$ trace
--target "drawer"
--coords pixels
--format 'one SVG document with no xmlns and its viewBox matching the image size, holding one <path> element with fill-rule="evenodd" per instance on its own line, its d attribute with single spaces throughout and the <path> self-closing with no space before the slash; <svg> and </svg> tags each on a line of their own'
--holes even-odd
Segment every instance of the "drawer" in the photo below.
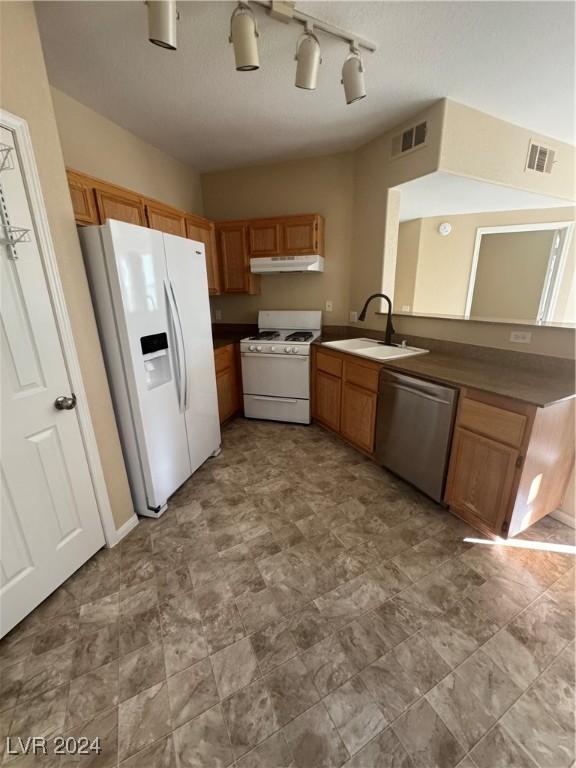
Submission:
<svg viewBox="0 0 576 768">
<path fill-rule="evenodd" d="M 234 364 L 234 345 L 231 344 L 227 346 L 218 348 L 214 350 L 215 368 L 217 374 L 233 366 Z"/>
<path fill-rule="evenodd" d="M 526 427 L 527 419 L 525 415 L 512 411 L 507 410 L 465 397 L 461 398 L 458 416 L 458 426 L 465 428 L 475 433 L 490 437 L 499 442 L 516 447 L 521 445 Z"/>
<path fill-rule="evenodd" d="M 344 377 L 345 381 L 373 392 L 378 392 L 379 372 L 380 366 L 373 367 L 368 365 L 364 365 L 347 359 L 344 364 Z"/>
<path fill-rule="evenodd" d="M 317 350 L 316 353 L 316 368 L 339 378 L 342 376 L 342 359 L 339 357 L 324 353 L 323 351 Z"/>
</svg>

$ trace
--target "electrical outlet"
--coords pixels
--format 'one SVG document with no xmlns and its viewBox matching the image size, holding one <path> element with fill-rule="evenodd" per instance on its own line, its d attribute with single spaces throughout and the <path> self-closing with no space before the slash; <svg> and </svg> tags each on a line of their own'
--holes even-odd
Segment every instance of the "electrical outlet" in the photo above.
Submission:
<svg viewBox="0 0 576 768">
<path fill-rule="evenodd" d="M 409 313 L 411 310 L 411 306 L 409 305 L 402 305 L 401 310 L 404 313 Z"/>
<path fill-rule="evenodd" d="M 512 331 L 510 334 L 510 341 L 516 343 L 520 343 L 527 344 L 531 343 L 531 339 L 532 335 L 530 331 Z"/>
<path fill-rule="evenodd" d="M 215 316 L 215 320 L 218 321 L 222 320 L 222 310 L 220 309 L 216 309 L 214 314 Z"/>
<path fill-rule="evenodd" d="M 333 303 L 331 300 L 327 300 L 325 304 L 325 311 L 328 312 L 332 312 L 333 310 Z"/>
<path fill-rule="evenodd" d="M 358 320 L 358 312 L 356 311 L 350 311 L 349 314 L 349 318 L 350 322 L 357 322 Z"/>
</svg>

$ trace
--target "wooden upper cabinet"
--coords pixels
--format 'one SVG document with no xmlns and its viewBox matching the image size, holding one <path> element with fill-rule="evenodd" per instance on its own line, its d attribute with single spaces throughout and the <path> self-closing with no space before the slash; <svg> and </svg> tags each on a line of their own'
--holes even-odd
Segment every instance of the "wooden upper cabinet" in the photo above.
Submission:
<svg viewBox="0 0 576 768">
<path fill-rule="evenodd" d="M 217 238 L 219 250 L 219 261 L 222 293 L 257 293 L 259 283 L 256 276 L 251 274 L 250 269 L 247 236 L 247 224 L 243 222 L 217 224 Z"/>
<path fill-rule="evenodd" d="M 68 183 L 76 222 L 83 225 L 99 224 L 98 213 L 94 194 L 94 190 L 90 185 L 86 184 L 82 176 L 72 171 L 67 170 Z"/>
<path fill-rule="evenodd" d="M 283 222 L 282 227 L 282 243 L 281 250 L 283 255 L 323 255 L 324 250 L 323 233 L 323 218 L 315 213 L 310 215 L 296 216 L 286 218 Z"/>
<path fill-rule="evenodd" d="M 146 203 L 145 207 L 148 225 L 151 228 L 167 233 L 183 237 L 186 237 L 186 223 L 184 213 L 178 210 L 156 204 Z"/>
<path fill-rule="evenodd" d="M 282 227 L 280 221 L 267 219 L 269 220 L 251 220 L 248 225 L 249 247 L 251 257 L 265 257 L 279 255 L 281 250 Z"/>
<path fill-rule="evenodd" d="M 111 187 L 102 185 L 95 188 L 96 201 L 100 223 L 104 223 L 108 219 L 112 219 L 143 226 L 147 225 L 144 203 L 139 196 Z"/>
<path fill-rule="evenodd" d="M 186 236 L 190 239 L 204 244 L 205 250 L 208 284 L 209 291 L 210 295 L 218 295 L 221 291 L 215 229 L 213 223 L 208 220 L 201 217 L 189 216 L 186 219 Z"/>
</svg>

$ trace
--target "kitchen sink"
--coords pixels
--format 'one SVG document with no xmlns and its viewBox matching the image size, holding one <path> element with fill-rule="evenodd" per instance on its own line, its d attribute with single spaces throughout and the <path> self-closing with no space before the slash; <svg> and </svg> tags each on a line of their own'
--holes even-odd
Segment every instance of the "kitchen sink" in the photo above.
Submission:
<svg viewBox="0 0 576 768">
<path fill-rule="evenodd" d="M 351 339 L 325 342 L 321 345 L 369 359 L 383 361 L 396 359 L 429 353 L 428 350 L 414 347 L 389 345 L 374 339 L 364 338 L 355 338 Z"/>
</svg>

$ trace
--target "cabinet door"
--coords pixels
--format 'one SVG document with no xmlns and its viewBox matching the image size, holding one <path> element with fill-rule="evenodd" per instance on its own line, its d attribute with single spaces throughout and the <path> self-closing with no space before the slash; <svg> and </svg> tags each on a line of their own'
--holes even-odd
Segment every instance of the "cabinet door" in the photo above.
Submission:
<svg viewBox="0 0 576 768">
<path fill-rule="evenodd" d="M 214 225 L 207 220 L 193 219 L 186 219 L 186 236 L 190 239 L 203 243 L 205 247 L 206 264 L 209 290 L 210 295 L 218 295 L 220 292 L 220 280 L 217 255 L 216 240 Z"/>
<path fill-rule="evenodd" d="M 454 431 L 449 472 L 446 491 L 446 501 L 459 515 L 468 520 L 474 525 L 478 525 L 500 535 L 513 491 L 518 453 L 516 449 L 458 427 Z"/>
<path fill-rule="evenodd" d="M 359 448 L 369 453 L 374 451 L 374 438 L 376 417 L 377 397 L 376 393 L 363 388 L 349 382 L 345 380 L 342 390 L 342 401 L 340 430 L 342 435 Z"/>
<path fill-rule="evenodd" d="M 146 204 L 146 213 L 149 227 L 169 234 L 186 237 L 186 227 L 184 215 L 176 211 L 156 205 Z"/>
<path fill-rule="evenodd" d="M 95 191 L 97 207 L 100 223 L 105 223 L 107 219 L 112 219 L 147 227 L 144 205 L 141 199 L 135 195 L 133 196 L 116 190 L 103 188 L 97 188 Z"/>
<path fill-rule="evenodd" d="M 317 369 L 315 379 L 315 388 L 314 409 L 316 419 L 328 427 L 336 431 L 340 429 L 341 382 L 340 379 L 325 373 Z"/>
<path fill-rule="evenodd" d="M 67 170 L 67 175 L 69 187 L 76 223 L 83 225 L 98 224 L 98 215 L 94 193 L 94 189 L 83 182 L 82 177 L 75 174 Z"/>
<path fill-rule="evenodd" d="M 248 226 L 250 255 L 252 257 L 264 257 L 277 255 L 280 253 L 281 241 L 281 227 L 279 222 L 267 220 L 261 221 L 251 221 Z"/>
<path fill-rule="evenodd" d="M 223 423 L 238 411 L 238 392 L 236 372 L 234 367 L 229 367 L 218 373 L 216 377 L 217 392 L 220 422 Z"/>
<path fill-rule="evenodd" d="M 247 244 L 247 226 L 243 223 L 226 225 L 219 227 L 220 267 L 221 284 L 223 293 L 257 293 L 258 282 L 250 272 Z"/>
<path fill-rule="evenodd" d="M 290 217 L 285 220 L 282 225 L 282 234 L 283 238 L 282 249 L 283 255 L 306 255 L 321 254 L 320 241 L 320 217 L 316 215 L 304 215 L 306 216 Z"/>
</svg>

